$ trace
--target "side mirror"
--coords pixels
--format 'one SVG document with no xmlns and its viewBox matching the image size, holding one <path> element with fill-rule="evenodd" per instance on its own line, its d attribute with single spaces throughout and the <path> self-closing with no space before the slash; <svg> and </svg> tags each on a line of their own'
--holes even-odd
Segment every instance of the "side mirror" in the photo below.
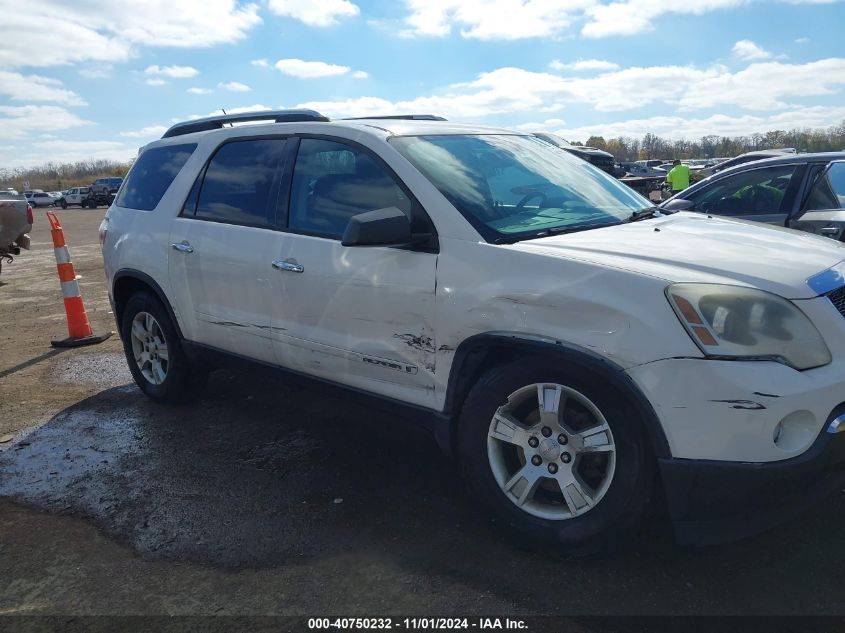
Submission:
<svg viewBox="0 0 845 633">
<path fill-rule="evenodd" d="M 680 211 L 689 211 L 694 209 L 695 205 L 693 201 L 682 198 L 675 198 L 667 202 L 663 207 L 666 210 L 675 212 Z"/>
<path fill-rule="evenodd" d="M 358 214 L 351 217 L 343 234 L 341 242 L 343 246 L 399 246 L 410 245 L 413 241 L 410 220 L 401 210 L 395 207 L 388 207 Z"/>
</svg>

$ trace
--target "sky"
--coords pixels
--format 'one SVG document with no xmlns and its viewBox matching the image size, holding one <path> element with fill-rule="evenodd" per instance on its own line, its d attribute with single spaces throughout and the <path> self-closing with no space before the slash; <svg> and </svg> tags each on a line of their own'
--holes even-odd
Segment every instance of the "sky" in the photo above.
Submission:
<svg viewBox="0 0 845 633">
<path fill-rule="evenodd" d="M 431 113 L 453 120 L 535 131 L 550 131 L 583 143 L 590 135 L 640 137 L 648 132 L 671 138 L 697 139 L 709 134 L 740 135 L 798 127 L 827 127 L 845 121 L 845 1 L 833 0 L 184 0 L 0 0 L 0 169 L 99 158 L 126 160 L 176 122 L 216 113 L 246 110 L 310 107 L 332 118 L 386 114 Z"/>
</svg>

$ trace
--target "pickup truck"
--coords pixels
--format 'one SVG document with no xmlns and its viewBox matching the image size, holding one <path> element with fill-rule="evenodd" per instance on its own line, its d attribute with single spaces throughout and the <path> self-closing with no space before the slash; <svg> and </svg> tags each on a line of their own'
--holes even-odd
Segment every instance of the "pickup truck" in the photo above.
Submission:
<svg viewBox="0 0 845 633">
<path fill-rule="evenodd" d="M 4 259 L 10 264 L 13 260 L 13 256 L 19 254 L 21 249 L 30 250 L 30 238 L 27 233 L 32 230 L 33 218 L 33 212 L 31 206 L 23 195 L 10 194 L 0 190 L 0 271 L 2 271 L 2 263 Z"/>
</svg>

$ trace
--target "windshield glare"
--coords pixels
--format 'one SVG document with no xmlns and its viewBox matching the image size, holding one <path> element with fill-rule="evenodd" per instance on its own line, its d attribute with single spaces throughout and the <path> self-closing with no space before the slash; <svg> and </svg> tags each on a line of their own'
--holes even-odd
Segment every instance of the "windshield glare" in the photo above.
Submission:
<svg viewBox="0 0 845 633">
<path fill-rule="evenodd" d="M 652 205 L 649 201 L 587 162 L 532 136 L 502 135 L 436 135 L 391 138 L 390 143 L 424 174 L 488 241 L 511 237 L 531 236 L 544 231 L 593 228 L 620 223 L 636 211 Z"/>
</svg>

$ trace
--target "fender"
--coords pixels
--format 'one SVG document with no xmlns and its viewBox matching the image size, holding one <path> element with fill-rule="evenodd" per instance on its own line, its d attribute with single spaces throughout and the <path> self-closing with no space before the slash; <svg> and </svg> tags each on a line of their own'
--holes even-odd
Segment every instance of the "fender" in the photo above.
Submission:
<svg viewBox="0 0 845 633">
<path fill-rule="evenodd" d="M 661 424 L 651 404 L 621 366 L 589 349 L 567 342 L 532 336 L 521 333 L 492 332 L 471 336 L 461 343 L 455 353 L 448 380 L 444 412 L 450 418 L 456 421 L 465 396 L 485 366 L 485 361 L 492 355 L 511 357 L 530 355 L 547 357 L 551 360 L 571 366 L 576 366 L 600 375 L 607 379 L 613 387 L 629 399 L 643 421 L 655 455 L 660 458 L 671 457 L 671 451 Z M 457 425 L 451 424 L 453 433 Z"/>
<path fill-rule="evenodd" d="M 184 339 L 179 322 L 171 303 L 158 283 L 150 276 L 140 271 L 133 269 L 124 268 L 115 273 L 112 283 L 112 295 L 115 302 L 114 311 L 115 320 L 117 321 L 118 330 L 122 338 L 121 325 L 122 313 L 118 308 L 116 294 L 114 290 L 118 286 L 118 282 L 122 279 L 130 278 L 136 280 L 149 287 L 161 302 L 165 308 L 170 318 L 176 329 L 180 339 Z"/>
</svg>

